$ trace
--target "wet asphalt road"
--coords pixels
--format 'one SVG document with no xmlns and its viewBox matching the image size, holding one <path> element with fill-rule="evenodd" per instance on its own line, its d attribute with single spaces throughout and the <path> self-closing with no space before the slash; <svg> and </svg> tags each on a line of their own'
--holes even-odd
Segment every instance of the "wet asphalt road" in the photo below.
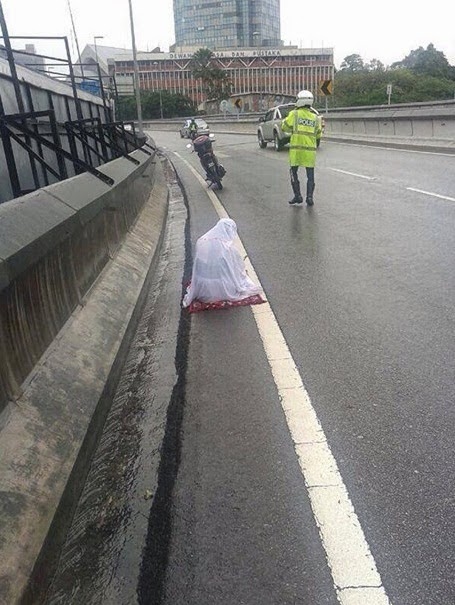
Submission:
<svg viewBox="0 0 455 605">
<path fill-rule="evenodd" d="M 259 150 L 253 136 L 218 135 L 215 150 L 228 171 L 219 198 L 237 224 L 241 238 L 266 293 L 328 439 L 391 602 L 395 605 L 453 605 L 455 601 L 455 487 L 454 425 L 455 157 L 323 142 L 317 156 L 315 208 L 291 208 L 286 151 Z M 50 603 L 163 603 L 167 605 L 335 605 L 338 599 L 276 390 L 250 307 L 192 315 L 177 337 L 178 309 L 175 304 L 183 278 L 181 208 L 172 218 L 161 272 L 120 385 L 130 409 L 128 439 L 137 445 L 124 455 L 132 469 L 124 485 L 96 479 L 86 491 L 87 509 L 94 490 L 100 492 L 101 510 L 122 511 L 120 516 L 94 511 L 90 523 L 83 505 L 70 542 Z M 202 171 L 177 134 L 160 132 L 153 136 L 174 164 L 187 196 L 191 245 L 218 220 L 213 205 L 185 162 Z M 157 481 L 159 437 L 167 433 L 171 464 L 162 468 Z M 184 357 L 184 380 L 179 379 L 170 359 Z M 150 491 L 163 500 L 158 506 L 144 498 Z M 116 434 L 112 427 L 105 438 L 105 451 Z M 113 507 L 120 491 L 126 501 Z M 178 384 L 178 403 L 171 395 Z M 171 402 L 167 422 L 163 409 Z M 144 330 L 151 348 L 144 348 Z"/>
<path fill-rule="evenodd" d="M 260 279 L 318 414 L 392 603 L 396 605 L 450 605 L 455 603 L 455 459 L 453 448 L 455 419 L 454 322 L 455 265 L 455 157 L 323 142 L 317 157 L 315 208 L 288 208 L 287 154 L 258 149 L 253 137 L 218 135 L 215 149 L 228 172 L 219 198 L 237 225 L 244 245 Z M 309 511 L 282 420 L 275 413 L 276 392 L 266 371 L 255 331 L 244 310 L 194 317 L 187 380 L 186 412 L 181 472 L 177 481 L 175 523 L 165 603 L 235 603 L 332 603 L 322 556 L 313 540 Z M 192 243 L 218 219 L 184 164 L 174 160 L 190 193 Z M 157 133 L 157 142 L 178 153 L 200 171 L 195 155 L 190 155 L 177 135 Z M 414 191 L 410 188 L 445 196 L 452 201 Z M 270 523 L 274 529 L 270 536 L 264 528 Z"/>
</svg>

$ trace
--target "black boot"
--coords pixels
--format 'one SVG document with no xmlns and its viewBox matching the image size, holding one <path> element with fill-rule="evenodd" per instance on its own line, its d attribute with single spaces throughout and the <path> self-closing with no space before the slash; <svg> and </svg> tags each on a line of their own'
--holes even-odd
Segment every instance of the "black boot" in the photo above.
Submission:
<svg viewBox="0 0 455 605">
<path fill-rule="evenodd" d="M 303 204 L 303 199 L 301 193 L 300 187 L 300 183 L 297 176 L 297 173 L 294 173 L 291 168 L 291 183 L 294 194 L 294 195 L 293 199 L 288 202 L 291 205 L 299 205 Z"/>
<path fill-rule="evenodd" d="M 307 206 L 312 206 L 314 205 L 313 194 L 315 188 L 315 184 L 314 182 L 311 186 L 307 185 L 307 189 L 306 202 Z"/>
</svg>

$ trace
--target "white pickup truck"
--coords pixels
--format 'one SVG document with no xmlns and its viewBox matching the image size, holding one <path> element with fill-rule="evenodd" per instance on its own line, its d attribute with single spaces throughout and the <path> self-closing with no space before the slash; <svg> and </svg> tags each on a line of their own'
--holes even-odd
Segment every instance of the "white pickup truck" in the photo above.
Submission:
<svg viewBox="0 0 455 605">
<path fill-rule="evenodd" d="M 259 147 L 262 149 L 266 148 L 268 143 L 273 143 L 275 151 L 279 151 L 290 141 L 290 134 L 283 132 L 281 128 L 281 121 L 287 116 L 291 110 L 295 108 L 295 103 L 279 105 L 268 110 L 265 115 L 259 118 L 259 123 L 257 133 Z M 315 108 L 311 108 L 321 122 L 322 132 L 324 129 L 324 119 Z"/>
</svg>

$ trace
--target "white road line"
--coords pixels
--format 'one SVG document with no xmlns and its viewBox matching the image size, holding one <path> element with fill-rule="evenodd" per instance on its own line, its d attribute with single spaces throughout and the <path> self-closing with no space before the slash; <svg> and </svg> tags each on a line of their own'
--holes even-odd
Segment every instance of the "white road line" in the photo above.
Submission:
<svg viewBox="0 0 455 605">
<path fill-rule="evenodd" d="M 355 173 L 349 172 L 344 170 L 332 168 L 329 168 L 329 171 L 330 170 L 346 174 L 352 176 L 369 180 L 377 180 L 377 177 L 372 177 Z"/>
<path fill-rule="evenodd" d="M 251 307 L 263 344 L 271 371 L 292 438 L 311 503 L 312 508 L 331 571 L 338 600 L 341 605 L 390 605 L 374 560 L 323 430 L 270 305 L 266 303 Z M 205 189 L 220 219 L 229 216 L 213 191 Z M 250 278 L 261 284 L 239 238 L 239 244 Z M 175 153 L 189 168 L 205 188 L 206 183 L 197 171 L 177 153 Z"/>
<path fill-rule="evenodd" d="M 412 191 L 426 195 L 432 196 L 435 197 L 446 200 L 455 202 L 455 198 L 438 194 L 431 192 L 429 192 L 422 190 L 410 187 L 405 188 L 410 191 Z"/>
<path fill-rule="evenodd" d="M 348 145 L 351 147 L 359 147 L 364 148 L 366 147 L 374 149 L 399 152 L 419 154 L 427 154 L 438 155 L 446 157 L 454 157 L 454 153 L 438 151 L 434 151 L 430 149 L 423 150 L 419 150 L 404 148 L 392 147 L 388 147 L 384 145 L 373 145 L 369 144 L 353 143 L 338 141 L 334 141 L 327 138 L 326 142 L 331 144 L 338 145 Z"/>
</svg>

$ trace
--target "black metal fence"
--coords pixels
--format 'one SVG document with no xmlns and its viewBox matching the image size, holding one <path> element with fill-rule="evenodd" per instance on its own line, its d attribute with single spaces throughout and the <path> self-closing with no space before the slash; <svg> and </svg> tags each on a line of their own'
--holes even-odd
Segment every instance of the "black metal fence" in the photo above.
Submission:
<svg viewBox="0 0 455 605">
<path fill-rule="evenodd" d="M 128 155 L 132 151 L 139 148 L 147 155 L 154 151 L 136 131 L 134 123 L 113 121 L 110 99 L 115 95 L 115 83 L 105 82 L 97 65 L 97 78 L 84 73 L 84 64 L 72 64 L 67 37 L 44 37 L 45 40 L 58 40 L 65 47 L 65 58 L 43 55 L 34 55 L 49 61 L 44 68 L 31 70 L 16 64 L 15 57 L 18 53 L 25 55 L 33 54 L 12 48 L 12 41 L 19 39 L 43 39 L 39 37 L 20 38 L 9 35 L 0 2 L 0 23 L 6 58 L 0 61 L 0 86 L 0 133 L 2 144 L 0 151 L 0 203 L 10 200 L 53 183 L 87 171 L 109 184 L 114 184 L 111 179 L 98 170 L 99 166 L 118 157 L 127 157 L 133 164 L 138 161 Z M 96 80 L 100 97 L 79 90 L 80 83 Z M 62 72 L 52 72 L 52 78 L 46 70 L 48 65 L 61 65 Z M 75 66 L 79 67 L 80 75 L 75 72 Z"/>
</svg>

